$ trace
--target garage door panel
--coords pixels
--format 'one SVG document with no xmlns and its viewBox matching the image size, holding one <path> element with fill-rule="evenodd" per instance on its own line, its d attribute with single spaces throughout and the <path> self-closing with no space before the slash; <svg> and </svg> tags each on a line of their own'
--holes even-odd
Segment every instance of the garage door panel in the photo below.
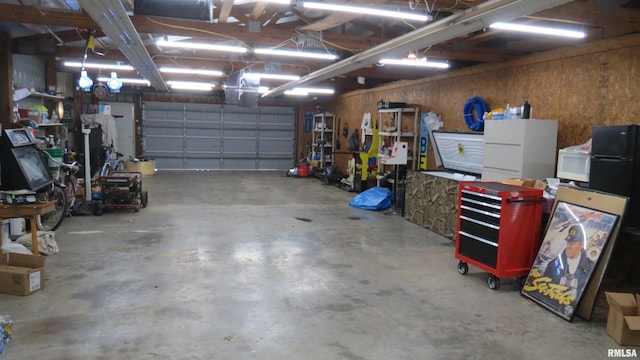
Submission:
<svg viewBox="0 0 640 360">
<path fill-rule="evenodd" d="M 157 169 L 174 170 L 183 169 L 184 166 L 182 158 L 178 158 L 162 157 L 159 156 L 155 157 L 155 164 Z"/>
<path fill-rule="evenodd" d="M 191 159 L 213 159 L 211 158 L 220 159 L 221 157 L 221 152 L 219 151 L 205 151 L 189 150 L 184 153 L 185 157 Z"/>
<path fill-rule="evenodd" d="M 219 122 L 194 121 L 187 121 L 183 126 L 188 130 L 196 130 L 194 131 L 203 130 L 218 130 L 218 134 L 222 128 L 222 124 Z"/>
<path fill-rule="evenodd" d="M 188 138 L 185 144 L 185 150 L 188 152 L 194 151 L 198 151 L 215 152 L 220 153 L 221 149 L 221 145 L 219 139 L 203 138 Z"/>
<path fill-rule="evenodd" d="M 153 136 L 155 137 L 145 137 L 145 150 L 149 151 L 164 150 L 170 149 L 173 151 L 183 148 L 183 139 L 184 138 L 180 137 Z"/>
<path fill-rule="evenodd" d="M 258 119 L 256 114 L 255 113 L 251 114 L 241 113 L 232 113 L 228 111 L 227 110 L 224 114 L 223 118 L 225 122 L 232 123 L 251 123 L 256 124 Z"/>
<path fill-rule="evenodd" d="M 146 119 L 151 120 L 172 120 L 170 119 L 177 120 L 184 118 L 184 109 L 174 110 L 168 110 L 170 109 L 165 110 L 145 109 L 146 113 Z"/>
<path fill-rule="evenodd" d="M 252 123 L 232 122 L 232 123 L 225 121 L 223 125 L 223 129 L 225 130 L 225 134 L 233 134 L 235 133 L 230 133 L 228 132 L 246 131 L 250 131 L 254 137 L 256 133 L 256 122 Z"/>
<path fill-rule="evenodd" d="M 220 129 L 215 129 L 195 128 L 186 128 L 185 131 L 186 136 L 191 137 L 210 137 L 220 139 L 221 137 L 221 133 Z"/>
<path fill-rule="evenodd" d="M 156 119 L 154 120 L 145 120 L 144 123 L 145 128 L 172 128 L 183 129 L 184 127 L 184 123 L 183 121 L 171 120 L 160 120 Z"/>
<path fill-rule="evenodd" d="M 184 109 L 185 104 L 183 103 L 171 102 L 161 102 L 147 101 L 149 102 L 144 102 L 144 105 L 145 111 L 149 110 L 170 111 L 168 110 Z"/>
<path fill-rule="evenodd" d="M 219 113 L 203 112 L 199 112 L 193 113 L 195 112 L 186 111 L 184 118 L 188 121 L 200 122 L 221 123 L 221 116 Z"/>
<path fill-rule="evenodd" d="M 223 133 L 223 137 L 226 138 L 250 138 L 255 140 L 258 136 L 258 132 L 254 129 L 231 129 L 225 128 Z"/>
<path fill-rule="evenodd" d="M 275 169 L 289 169 L 293 163 L 295 123 L 295 109 L 283 107 L 247 108 L 237 106 L 178 103 L 144 102 L 143 107 L 143 133 L 144 155 L 149 156 L 155 154 L 157 169 L 232 169 L 236 170 Z"/>
<path fill-rule="evenodd" d="M 283 153 L 287 153 L 290 149 L 292 144 L 291 140 L 266 139 L 260 139 L 258 146 L 258 151 L 261 153 L 268 153 L 272 152 Z"/>
<path fill-rule="evenodd" d="M 230 154 L 240 152 L 256 154 L 257 150 L 256 140 L 249 138 L 238 138 L 234 139 L 224 139 L 224 150 L 225 154 Z"/>
<path fill-rule="evenodd" d="M 147 111 L 146 119 L 158 121 L 163 120 L 180 120 L 184 118 L 184 110 L 180 109 L 181 110 L 168 110 L 164 111 L 160 110 L 151 110 Z"/>
<path fill-rule="evenodd" d="M 145 136 L 156 136 L 179 137 L 184 137 L 184 129 L 180 128 L 168 127 L 145 127 Z"/>
</svg>

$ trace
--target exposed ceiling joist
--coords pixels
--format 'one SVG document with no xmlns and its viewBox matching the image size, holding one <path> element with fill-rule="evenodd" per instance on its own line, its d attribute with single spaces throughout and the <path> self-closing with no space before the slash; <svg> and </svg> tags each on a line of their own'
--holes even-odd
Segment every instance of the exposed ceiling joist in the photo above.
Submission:
<svg viewBox="0 0 640 360">
<path fill-rule="evenodd" d="M 229 76 L 241 69 L 252 71 L 279 72 L 303 76 L 304 85 L 315 84 L 334 87 L 337 94 L 350 89 L 364 89 L 392 81 L 435 75 L 447 70 L 377 66 L 381 57 L 404 58 L 410 53 L 433 60 L 446 60 L 453 70 L 477 64 L 507 61 L 532 54 L 640 32 L 640 10 L 637 0 L 581 0 L 559 5 L 555 2 L 524 0 L 478 0 L 470 1 L 448 0 L 429 1 L 381 0 L 349 0 L 350 5 L 360 4 L 401 11 L 430 13 L 437 21 L 425 24 L 374 16 L 358 16 L 337 12 L 305 8 L 295 1 L 286 6 L 265 1 L 227 0 L 213 0 L 213 9 L 201 6 L 203 0 L 155 0 L 150 8 L 151 1 L 109 0 L 95 3 L 100 4 L 120 2 L 129 15 L 135 11 L 137 15 L 128 16 L 155 66 L 218 70 Z M 96 49 L 102 56 L 90 55 L 88 61 L 131 63 L 135 57 L 125 55 L 116 47 L 122 47 L 116 34 L 105 34 L 98 23 L 79 7 L 79 0 L 0 0 L 0 28 L 11 33 L 13 53 L 40 56 L 45 59 L 68 60 L 82 60 L 89 29 L 96 33 Z M 157 47 L 155 39 L 178 40 L 182 38 L 191 42 L 239 44 L 252 49 L 266 47 L 338 53 L 343 60 L 329 65 L 323 61 L 275 57 L 256 54 L 251 50 L 243 55 L 203 50 Z M 488 13 L 498 14 L 506 7 L 520 9 L 510 17 L 501 16 L 500 21 L 512 19 L 519 23 L 542 26 L 552 24 L 558 27 L 585 31 L 584 39 L 571 40 L 487 28 L 493 19 Z M 176 80 L 180 75 L 161 73 L 164 79 Z M 356 77 L 366 77 L 366 84 L 357 83 Z M 269 81 L 267 86 L 278 86 L 283 82 Z M 555 7 L 540 12 L 541 4 Z M 100 75 L 100 71 L 89 69 L 91 76 Z M 140 3 L 145 3 L 138 9 L 133 8 Z M 60 67 L 62 71 L 77 71 Z M 213 81 L 225 81 L 223 76 Z M 285 86 L 301 84 L 293 82 Z"/>
<path fill-rule="evenodd" d="M 227 22 L 234 4 L 234 0 L 224 0 L 218 16 L 218 23 L 225 23 Z"/>
<path fill-rule="evenodd" d="M 571 1 L 569 0 L 539 0 L 535 1 L 517 0 L 491 0 L 469 9 L 463 12 L 457 13 L 382 44 L 316 71 L 296 81 L 293 81 L 266 92 L 263 97 L 277 96 L 282 94 L 286 91 L 302 85 L 308 85 L 376 63 L 383 57 L 395 54 L 401 54 L 435 45 L 484 28 L 493 22 L 502 21 L 508 21 L 521 16 L 527 15 Z"/>
</svg>

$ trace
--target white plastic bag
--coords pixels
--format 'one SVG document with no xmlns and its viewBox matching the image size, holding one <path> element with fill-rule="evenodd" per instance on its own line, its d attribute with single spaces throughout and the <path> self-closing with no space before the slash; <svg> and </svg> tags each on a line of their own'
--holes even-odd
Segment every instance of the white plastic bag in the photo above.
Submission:
<svg viewBox="0 0 640 360">
<path fill-rule="evenodd" d="M 55 232 L 51 231 L 37 231 L 38 245 L 38 251 L 43 255 L 52 255 L 60 251 L 59 250 L 56 240 L 55 242 Z M 23 245 L 27 248 L 32 251 L 32 237 L 30 233 L 28 233 L 18 238 L 15 242 Z"/>
<path fill-rule="evenodd" d="M 2 251 L 6 253 L 16 253 L 20 254 L 33 255 L 33 254 L 28 248 L 21 244 L 17 243 L 13 243 L 7 244 L 2 246 Z"/>
</svg>

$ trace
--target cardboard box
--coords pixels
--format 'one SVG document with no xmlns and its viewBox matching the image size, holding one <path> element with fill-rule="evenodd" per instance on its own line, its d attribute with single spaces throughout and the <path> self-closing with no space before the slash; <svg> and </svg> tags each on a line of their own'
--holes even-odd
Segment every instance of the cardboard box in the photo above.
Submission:
<svg viewBox="0 0 640 360">
<path fill-rule="evenodd" d="M 640 296 L 627 293 L 605 292 L 606 297 L 609 304 L 609 310 L 606 329 L 608 335 L 612 337 L 619 345 L 640 345 L 640 312 L 639 308 L 640 300 Z"/>
<path fill-rule="evenodd" d="M 536 179 L 516 178 L 507 178 L 500 181 L 503 183 L 513 185 L 530 187 L 539 188 L 546 191 L 547 185 L 545 182 Z"/>
<path fill-rule="evenodd" d="M 155 160 L 139 161 L 135 161 L 127 160 L 125 163 L 126 171 L 135 172 L 140 172 L 144 176 L 153 176 L 155 173 Z"/>
<path fill-rule="evenodd" d="M 320 166 L 320 161 L 318 160 L 311 160 L 311 167 L 316 168 Z"/>
<path fill-rule="evenodd" d="M 44 257 L 39 256 L 11 253 L 5 253 L 0 256 L 0 292 L 19 295 L 29 295 L 39 290 L 44 289 Z"/>
<path fill-rule="evenodd" d="M 28 119 L 34 120 L 37 124 L 43 124 L 43 117 L 44 119 L 43 113 L 39 111 L 35 111 L 31 110 L 28 114 Z"/>
</svg>

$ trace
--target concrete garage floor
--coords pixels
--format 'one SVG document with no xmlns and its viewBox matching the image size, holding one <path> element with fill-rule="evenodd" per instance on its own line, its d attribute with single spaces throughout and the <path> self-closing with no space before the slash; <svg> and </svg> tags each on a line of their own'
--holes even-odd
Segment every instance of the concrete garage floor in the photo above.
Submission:
<svg viewBox="0 0 640 360">
<path fill-rule="evenodd" d="M 471 266 L 467 277 L 457 274 L 453 242 L 390 213 L 366 211 L 347 206 L 354 194 L 321 183 L 318 179 L 285 177 L 283 172 L 204 172 L 184 173 L 162 172 L 144 178 L 143 187 L 149 191 L 149 207 L 138 212 L 119 211 L 97 216 L 68 217 L 55 235 L 61 252 L 46 259 L 46 289 L 27 297 L 0 294 L 0 314 L 9 314 L 14 321 L 12 341 L 7 345 L 5 359 L 270 359 L 605 359 L 609 349 L 620 348 L 605 332 L 606 310 L 597 312 L 590 322 L 576 317 L 571 324 L 521 296 L 515 279 L 503 279 L 499 291 L 487 288 L 486 274 Z"/>
</svg>

